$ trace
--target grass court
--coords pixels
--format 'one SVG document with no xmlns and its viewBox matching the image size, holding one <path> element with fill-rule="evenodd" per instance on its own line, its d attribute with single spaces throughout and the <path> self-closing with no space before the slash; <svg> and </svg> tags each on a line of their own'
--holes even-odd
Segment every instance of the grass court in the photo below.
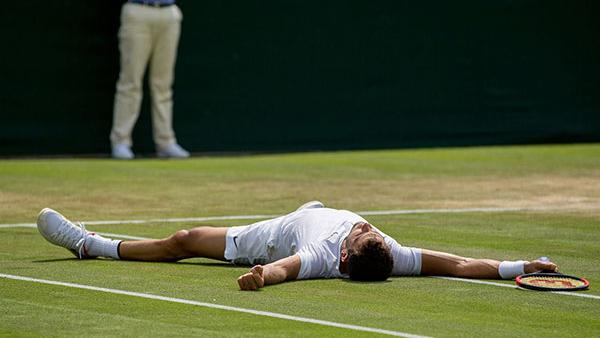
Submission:
<svg viewBox="0 0 600 338">
<path fill-rule="evenodd" d="M 389 334 L 441 337 L 498 337 L 517 336 L 588 337 L 600 335 L 600 144 L 581 145 L 496 147 L 277 154 L 229 157 L 201 157 L 180 161 L 145 159 L 124 162 L 107 159 L 0 159 L 0 274 L 76 284 L 226 306 L 376 329 L 382 332 L 371 332 L 202 306 L 0 277 L 0 337 L 89 336 L 313 337 L 382 336 Z M 52 207 L 74 221 L 88 221 L 88 230 L 125 236 L 162 238 L 179 229 L 202 225 L 235 226 L 258 221 L 247 216 L 284 214 L 315 198 L 330 207 L 368 212 L 364 217 L 403 245 L 446 251 L 466 256 L 516 260 L 549 256 L 564 272 L 588 278 L 592 287 L 582 297 L 530 291 L 494 285 L 425 277 L 394 277 L 383 283 L 358 283 L 341 280 L 309 280 L 270 286 L 258 292 L 239 292 L 235 278 L 249 269 L 206 259 L 191 259 L 176 263 L 127 262 L 102 259 L 79 261 L 67 251 L 46 242 L 32 225 L 42 207 Z M 184 218 L 242 216 L 193 222 Z M 513 281 L 490 281 L 511 286 Z M 395 211 L 375 215 L 373 211 Z"/>
</svg>

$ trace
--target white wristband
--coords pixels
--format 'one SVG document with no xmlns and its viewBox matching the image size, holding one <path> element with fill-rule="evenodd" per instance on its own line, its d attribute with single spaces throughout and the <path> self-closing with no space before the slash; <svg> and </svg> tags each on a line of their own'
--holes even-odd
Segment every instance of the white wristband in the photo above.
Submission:
<svg viewBox="0 0 600 338">
<path fill-rule="evenodd" d="M 499 274 L 502 279 L 512 279 L 515 277 L 524 273 L 524 267 L 525 261 L 519 260 L 521 261 L 502 261 L 499 266 L 498 271 Z"/>
</svg>

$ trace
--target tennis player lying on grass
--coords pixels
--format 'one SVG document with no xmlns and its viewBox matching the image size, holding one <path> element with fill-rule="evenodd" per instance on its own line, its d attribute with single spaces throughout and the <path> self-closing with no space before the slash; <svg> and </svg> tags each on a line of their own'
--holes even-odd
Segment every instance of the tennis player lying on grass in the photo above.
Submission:
<svg viewBox="0 0 600 338">
<path fill-rule="evenodd" d="M 326 208 L 321 202 L 311 201 L 290 214 L 245 226 L 227 227 L 199 227 L 189 230 L 181 230 L 164 239 L 156 240 L 126 241 L 112 240 L 87 231 L 83 225 L 77 226 L 52 209 L 42 209 L 37 220 L 38 230 L 50 242 L 68 249 L 81 259 L 100 257 L 128 260 L 153 261 L 174 261 L 195 257 L 204 257 L 231 262 L 235 264 L 253 266 L 249 272 L 239 277 L 237 281 L 241 290 L 256 290 L 266 285 L 275 284 L 290 280 L 317 278 L 348 278 L 361 281 L 384 281 L 390 276 L 417 275 L 430 275 L 496 279 L 511 279 L 518 275 L 543 270 L 557 270 L 555 263 L 544 261 L 502 261 L 467 258 L 441 252 L 401 246 L 392 238 L 381 232 L 360 216 L 349 211 Z"/>
</svg>

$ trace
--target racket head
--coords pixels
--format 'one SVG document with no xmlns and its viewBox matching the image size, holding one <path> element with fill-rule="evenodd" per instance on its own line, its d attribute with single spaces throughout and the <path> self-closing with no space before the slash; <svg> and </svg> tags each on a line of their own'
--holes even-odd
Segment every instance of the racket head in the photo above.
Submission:
<svg viewBox="0 0 600 338">
<path fill-rule="evenodd" d="M 533 290 L 544 291 L 572 291 L 585 290 L 589 288 L 589 283 L 586 279 L 570 275 L 566 275 L 558 273 L 549 273 L 539 272 L 537 273 L 533 273 L 517 276 L 515 280 L 516 284 L 520 287 Z"/>
</svg>

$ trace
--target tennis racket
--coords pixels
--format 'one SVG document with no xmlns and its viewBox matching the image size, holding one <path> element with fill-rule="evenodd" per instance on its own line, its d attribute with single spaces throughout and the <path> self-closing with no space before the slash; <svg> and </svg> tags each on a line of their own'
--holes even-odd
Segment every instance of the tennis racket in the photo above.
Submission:
<svg viewBox="0 0 600 338">
<path fill-rule="evenodd" d="M 589 288 L 589 283 L 586 279 L 574 276 L 557 273 L 537 272 L 539 273 L 534 273 L 524 274 L 516 277 L 515 281 L 517 286 L 528 289 L 542 291 L 574 291 L 585 290 Z"/>
</svg>

